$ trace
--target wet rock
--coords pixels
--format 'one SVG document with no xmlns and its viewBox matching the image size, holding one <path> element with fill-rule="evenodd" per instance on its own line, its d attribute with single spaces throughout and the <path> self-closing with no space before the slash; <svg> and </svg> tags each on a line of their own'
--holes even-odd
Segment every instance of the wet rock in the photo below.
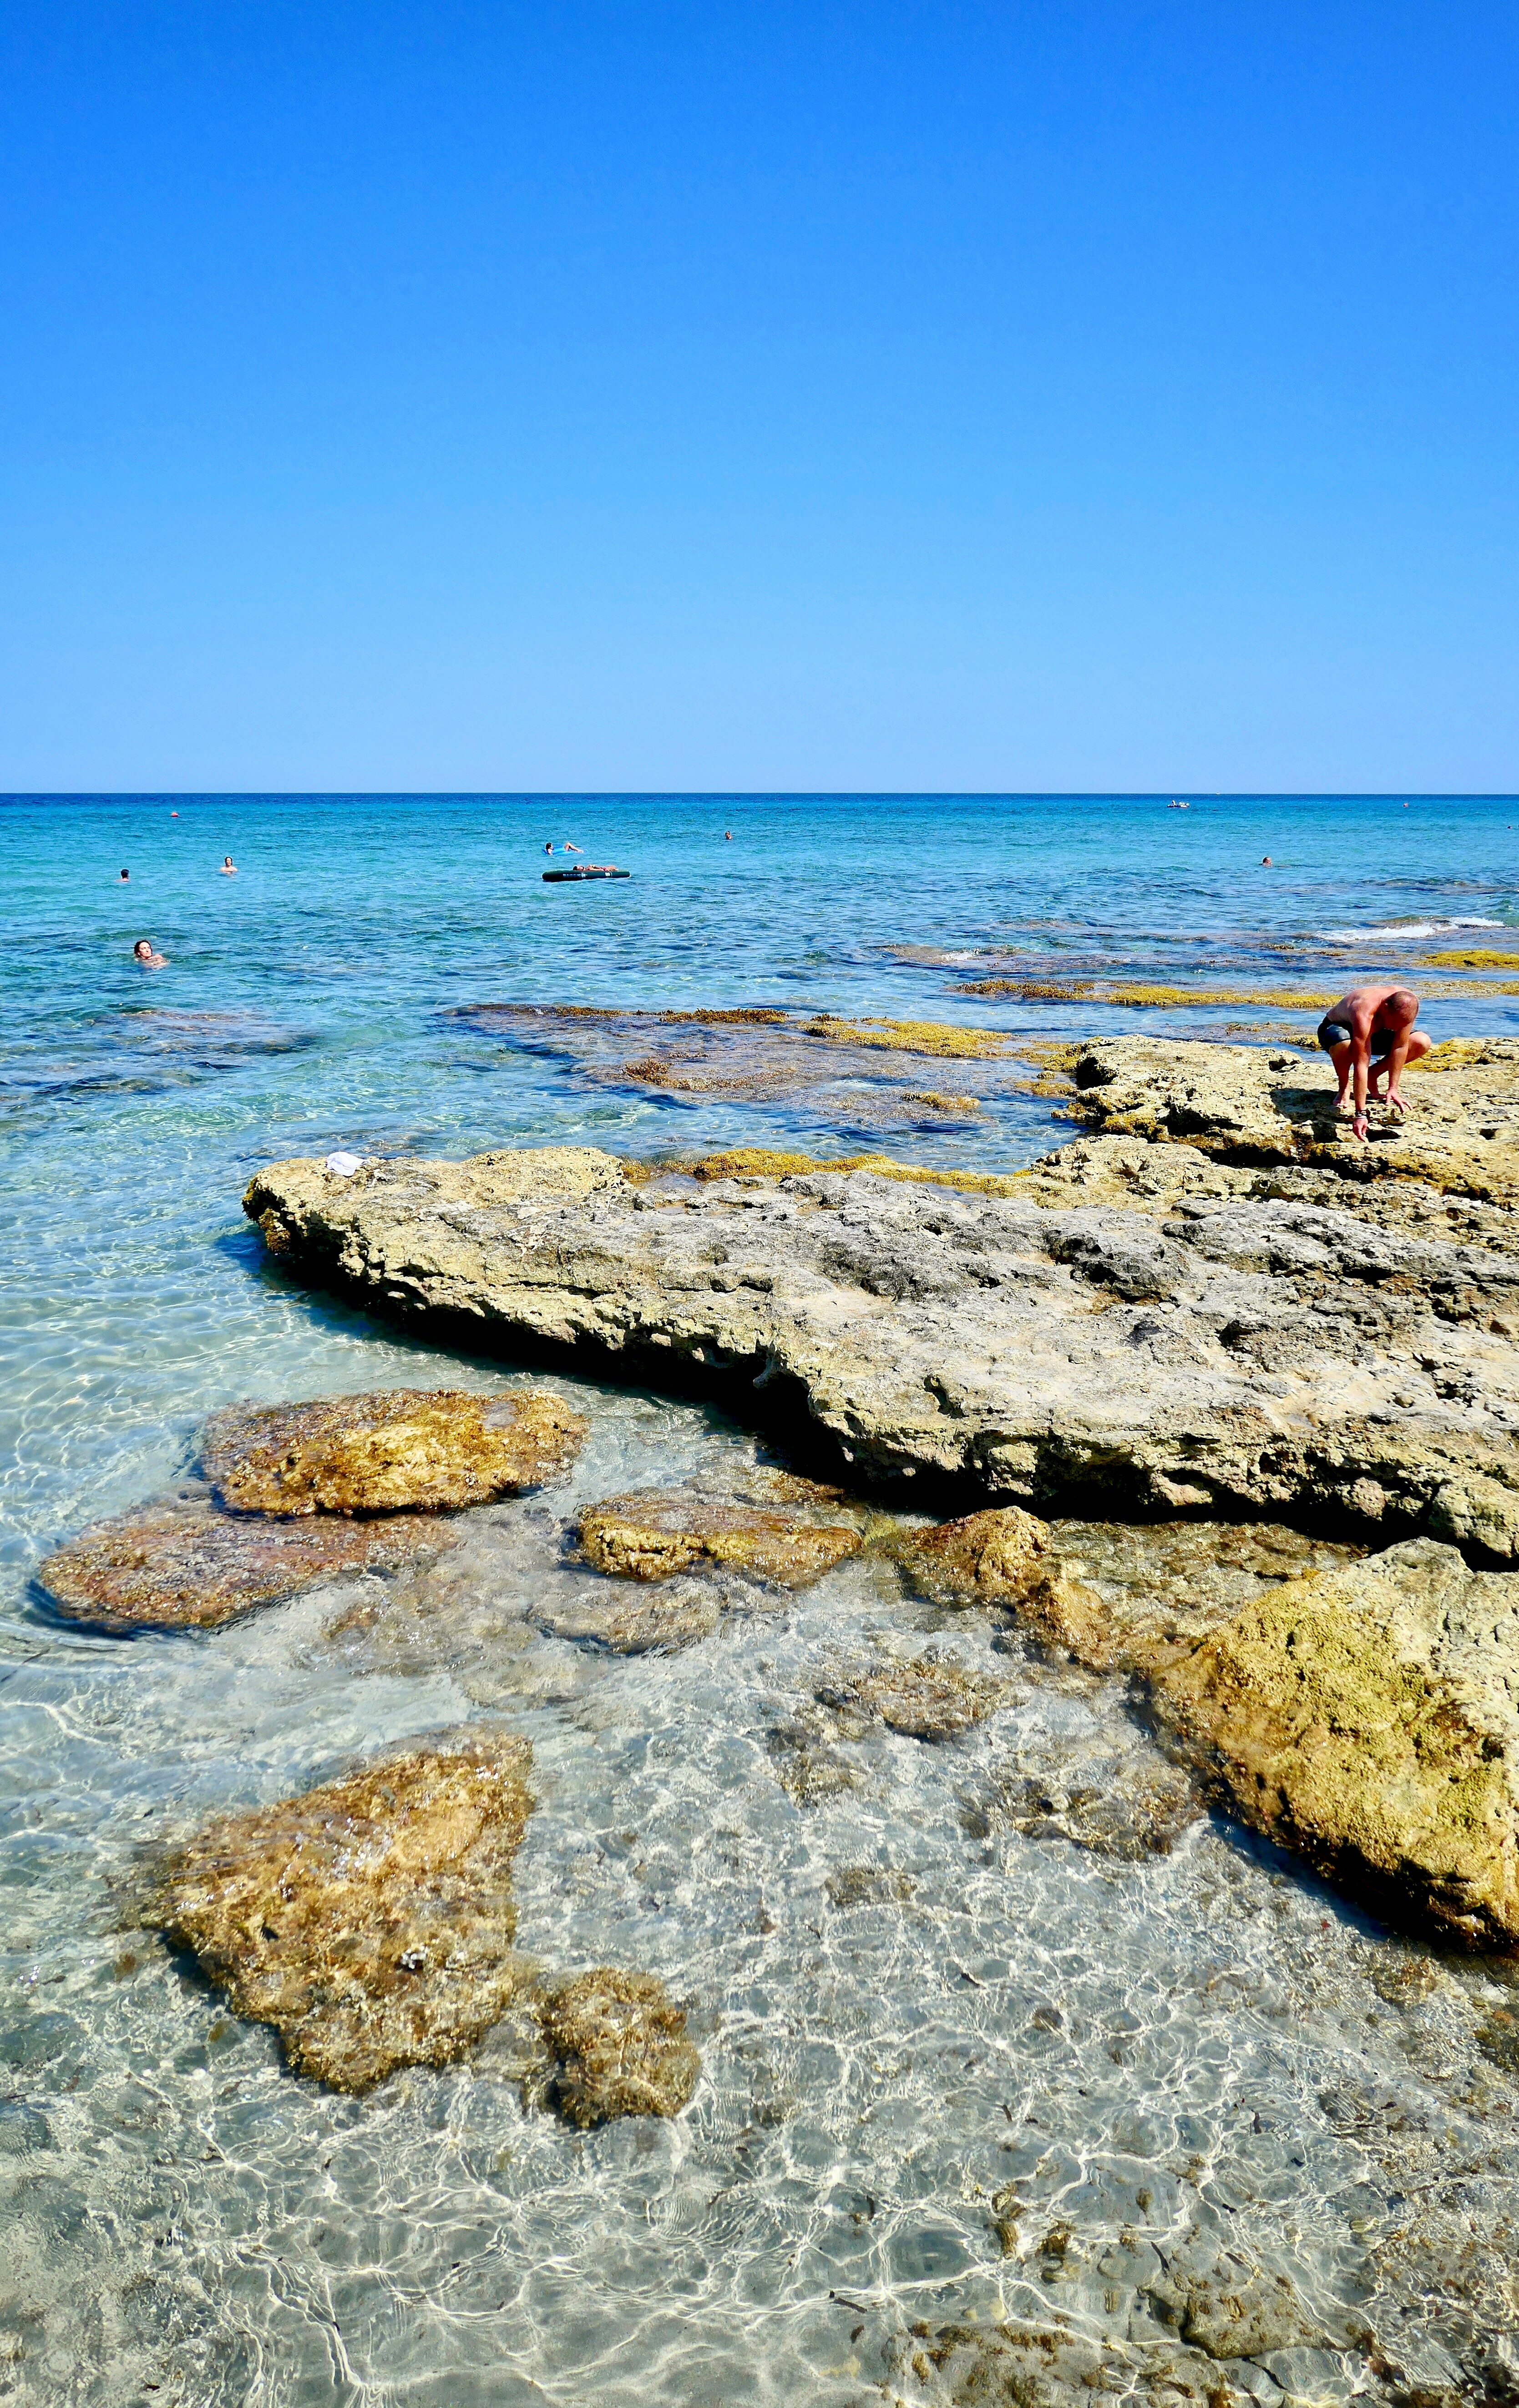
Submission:
<svg viewBox="0 0 1519 2408">
<path fill-rule="evenodd" d="M 1161 2402 L 1192 2401 L 1226 2408 L 1216 2362 L 1182 2343 L 1111 2341 L 1072 2330 L 1068 2324 L 1050 2326 L 1010 2320 L 992 2324 L 916 2325 L 892 2347 L 891 2358 L 898 2382 L 912 2386 L 909 2397 L 947 2408 L 1063 2408 L 1063 2403 L 1112 2396 L 1135 2402 L 1137 2408 L 1161 2408 Z"/>
<path fill-rule="evenodd" d="M 799 1809 L 816 1806 L 828 1798 L 860 1788 L 862 1781 L 861 1770 L 832 1746 L 820 1717 L 814 1720 L 804 1714 L 787 1718 L 772 1727 L 765 1741 L 781 1787 Z"/>
<path fill-rule="evenodd" d="M 722 1601 L 706 1584 L 681 1582 L 674 1595 L 663 1590 L 653 1595 L 576 1595 L 538 1608 L 533 1617 L 537 1627 L 560 1638 L 604 1646 L 614 1653 L 627 1655 L 675 1651 L 701 1641 L 715 1630 L 722 1616 Z"/>
<path fill-rule="evenodd" d="M 1469 1571 L 1456 1550 L 1416 1540 L 1327 1575 L 1283 1584 L 1193 1647 L 1159 1651 L 1150 1669 L 1154 1703 L 1171 1731 L 1253 1826 L 1300 1853 L 1328 1877 L 1369 1895 L 1386 1910 L 1436 1924 L 1465 1943 L 1502 1950 L 1519 1945 L 1519 1576 Z"/>
<path fill-rule="evenodd" d="M 819 1702 L 849 1716 L 878 1719 L 901 1735 L 932 1742 L 958 1737 L 1001 1707 L 1016 1702 L 1020 1694 L 1011 1684 L 987 1678 L 942 1656 L 927 1654 L 919 1658 L 885 1657 L 868 1665 L 834 1667 L 813 1691 Z"/>
<path fill-rule="evenodd" d="M 1152 1748 L 1137 1742 L 1132 1748 L 1067 1749 L 1033 1770 L 1017 1763 L 1000 1775 L 986 1810 L 988 1830 L 1004 1825 L 1027 1838 L 1064 1842 L 1114 1860 L 1135 1862 L 1169 1854 L 1184 1832 L 1199 1820 L 1205 1809 L 1183 1770 L 1168 1763 Z"/>
<path fill-rule="evenodd" d="M 323 1398 L 290 1406 L 230 1408 L 211 1417 L 202 1437 L 202 1462 L 224 1502 L 236 1511 L 278 1515 L 370 1514 L 472 1506 L 542 1484 L 567 1470 L 584 1440 L 585 1422 L 557 1398 L 538 1392 L 508 1396 L 401 1389 Z"/>
<path fill-rule="evenodd" d="M 859 1532 L 843 1526 L 810 1524 L 797 1515 L 761 1508 L 725 1505 L 688 1492 L 656 1490 L 614 1498 L 585 1508 L 579 1523 L 580 1546 L 588 1562 L 604 1573 L 647 1582 L 661 1581 L 701 1562 L 739 1568 L 790 1589 L 809 1585 L 861 1547 Z"/>
<path fill-rule="evenodd" d="M 1179 2251 L 1169 2253 L 1162 2272 L 1151 2280 L 1148 2298 L 1159 2320 L 1178 2329 L 1182 2339 L 1218 2361 L 1237 2360 L 1297 2347 L 1318 2348 L 1330 2345 L 1323 2328 L 1311 2315 L 1294 2284 L 1285 2273 L 1268 2273 L 1253 2259 L 1237 2250 Z"/>
<path fill-rule="evenodd" d="M 449 1522 L 398 1513 L 380 1524 L 334 1519 L 297 1521 L 222 1512 L 208 1498 L 168 1495 L 88 1529 L 42 1562 L 35 1578 L 59 1611 L 112 1630 L 216 1627 L 263 1606 L 282 1602 L 321 1583 L 353 1572 L 385 1570 L 427 1558 L 456 1543 Z"/>
<path fill-rule="evenodd" d="M 913 1897 L 913 1884 L 908 1875 L 893 1869 L 869 1866 L 845 1867 L 826 1878 L 825 1890 L 831 1903 L 838 1911 L 848 1911 L 866 1905 L 907 1903 Z"/>
<path fill-rule="evenodd" d="M 499 1734 L 467 1734 L 385 1757 L 355 1773 L 269 1807 L 221 1817 L 165 1859 L 143 1919 L 191 1952 L 237 2014 L 275 2028 L 292 2069 L 339 2090 L 362 2094 L 405 2065 L 441 2065 L 461 2058 L 532 1979 L 511 1946 L 516 1922 L 509 1870 L 534 1801 L 525 1783 L 531 1758 L 527 1742 Z"/>
<path fill-rule="evenodd" d="M 559 2066 L 553 2087 L 557 2106 L 570 2121 L 584 2128 L 625 2115 L 674 2116 L 689 2102 L 701 2069 L 698 2052 L 687 2036 L 685 2014 L 670 2002 L 662 1984 L 652 1976 L 601 1968 L 566 1981 L 546 1996 L 539 2012 L 544 2037 Z"/>
<path fill-rule="evenodd" d="M 952 1484 L 969 1501 L 1104 1513 L 1295 1518 L 1385 1540 L 1442 1522 L 1474 1553 L 1505 1561 L 1519 1544 L 1519 1254 L 1372 1226 L 1364 1210 L 1388 1183 L 1373 1165 L 1334 1184 L 1348 1210 L 1277 1196 L 1183 1199 L 1174 1219 L 1105 1205 L 1043 1211 L 1030 1190 L 977 1196 L 858 1173 L 631 1180 L 614 1161 L 570 1149 L 575 1178 L 558 1176 L 552 1151 L 456 1164 L 398 1160 L 337 1182 L 318 1164 L 293 1161 L 260 1174 L 244 1200 L 291 1267 L 402 1313 L 477 1328 L 482 1343 L 554 1345 L 619 1375 L 711 1387 L 730 1406 L 826 1444 L 857 1480 L 920 1481 L 919 1495 Z"/>
<path fill-rule="evenodd" d="M 1097 1594 L 1067 1570 L 1053 1546 L 1049 1525 L 1015 1506 L 986 1510 L 939 1526 L 907 1532 L 894 1549 L 914 1588 L 939 1603 L 998 1606 L 1012 1610 L 1021 1625 L 1041 1643 L 1095 1667 L 1117 1658 L 1111 1616 Z"/>
</svg>

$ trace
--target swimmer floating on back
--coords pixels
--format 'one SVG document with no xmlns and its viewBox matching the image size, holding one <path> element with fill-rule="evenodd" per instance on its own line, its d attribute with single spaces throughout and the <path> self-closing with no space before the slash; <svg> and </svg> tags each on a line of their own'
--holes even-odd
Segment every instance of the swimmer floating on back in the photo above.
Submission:
<svg viewBox="0 0 1519 2408">
<path fill-rule="evenodd" d="M 1367 1099 L 1369 1092 L 1403 1118 L 1405 1108 L 1397 1087 L 1405 1065 L 1427 1055 L 1432 1041 L 1413 1025 L 1419 1009 L 1418 998 L 1407 988 L 1369 986 L 1351 990 L 1324 1016 L 1317 1032 L 1320 1044 L 1335 1064 L 1339 1084 L 1335 1111 L 1343 1112 L 1354 1078 L 1353 1135 L 1365 1141 L 1368 1135 Z"/>
<path fill-rule="evenodd" d="M 134 960 L 142 968 L 156 968 L 166 965 L 167 957 L 154 951 L 150 940 L 143 939 L 136 941 L 134 948 Z"/>
</svg>

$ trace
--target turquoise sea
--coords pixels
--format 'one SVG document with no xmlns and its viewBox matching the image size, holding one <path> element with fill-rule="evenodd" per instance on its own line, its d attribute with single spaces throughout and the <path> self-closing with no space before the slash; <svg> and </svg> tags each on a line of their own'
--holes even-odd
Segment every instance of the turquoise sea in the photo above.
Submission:
<svg viewBox="0 0 1519 2408">
<path fill-rule="evenodd" d="M 865 1067 L 795 1090 L 758 1056 L 714 1077 L 592 1023 L 486 1007 L 580 1005 L 648 1012 L 742 1007 L 957 1024 L 1044 1041 L 1098 1031 L 1305 1033 L 1315 1014 L 1221 1005 L 1148 1010 L 961 991 L 992 977 L 1325 991 L 1464 945 L 1519 950 L 1518 800 L 1483 797 L 987 796 L 153 796 L 0 799 L 4 1365 L 0 1394 L 0 2401 L 230 2403 L 852 2402 L 930 2396 L 892 2355 L 910 2322 L 1042 2313 L 1145 2339 L 1150 2310 L 1113 2251 L 1235 2243 L 1287 2274 L 1324 2325 L 1402 2282 L 1410 2363 L 1427 2386 L 1468 2378 L 1430 2243 L 1411 2242 L 1393 2133 L 1413 2131 L 1451 2250 L 1508 2195 L 1514 2079 L 1474 2058 L 1472 2031 L 1506 1995 L 1500 1969 L 1452 1967 L 1391 1942 L 1268 1851 L 1206 1819 L 1171 1854 L 1132 1862 L 976 1821 L 987 1784 L 1138 1746 L 1119 1697 L 1028 1684 L 1018 1707 L 953 1748 L 872 1742 L 861 1786 L 804 1815 L 777 1785 L 767 1738 L 823 1651 L 859 1630 L 918 1627 L 849 1566 L 784 1612 L 739 1616 L 679 1657 L 604 1658 L 532 1620 L 574 1500 L 750 1459 L 749 1439 L 693 1404 L 554 1378 L 591 1415 L 592 1443 L 567 1491 L 497 1513 L 500 1545 L 474 1595 L 339 1639 L 330 1595 L 209 1635 L 113 1641 L 64 1627 L 28 1584 L 50 1546 L 182 1476 L 210 1408 L 408 1382 L 512 1384 L 517 1368 L 431 1352 L 278 1274 L 238 1209 L 251 1172 L 289 1154 L 440 1152 L 573 1140 L 641 1156 L 752 1144 L 1008 1168 L 1073 1133 L 1034 1095 L 888 1094 Z M 130 1920 L 143 1851 L 220 1805 L 287 1796 L 382 1742 L 485 1714 L 533 1738 L 540 1799 L 519 1869 L 523 1944 L 558 1961 L 648 1965 L 690 2004 L 708 2071 L 681 2120 L 580 2136 L 524 2108 L 503 2065 L 406 2075 L 360 2103 L 293 2081 L 267 2032 L 240 2025 Z M 1254 2398 L 1342 2398 L 1370 2383 L 1363 2355 L 1303 2344 L 1261 2372 Z M 1519 1031 L 1519 997 L 1469 990 L 1425 1003 L 1434 1035 Z M 544 845 L 569 840 L 633 876 L 576 888 L 544 883 Z M 1002 2256 L 987 2201 L 1015 2186 L 1028 2247 Z M 837 1903 L 861 1866 L 894 1881 L 864 1916 Z M 976 1084 L 955 1062 L 923 1061 L 924 1092 Z M 1394 2005 L 1384 1971 L 1416 1965 Z"/>
</svg>

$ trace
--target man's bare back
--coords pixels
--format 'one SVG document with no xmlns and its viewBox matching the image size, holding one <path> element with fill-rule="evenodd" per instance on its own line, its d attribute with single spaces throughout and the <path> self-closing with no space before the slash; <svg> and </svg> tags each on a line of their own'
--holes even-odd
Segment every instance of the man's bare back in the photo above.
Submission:
<svg viewBox="0 0 1519 2408">
<path fill-rule="evenodd" d="M 1402 1116 L 1405 1109 L 1399 1091 L 1399 1079 L 1407 1062 L 1422 1058 L 1430 1049 L 1430 1039 L 1413 1025 L 1419 1008 L 1418 999 L 1406 986 L 1362 986 L 1350 991 L 1326 1013 L 1318 1030 L 1319 1042 L 1335 1064 L 1339 1084 L 1335 1109 L 1342 1111 L 1354 1082 L 1354 1135 L 1364 1141 L 1368 1135 L 1367 1101 L 1369 1093 Z"/>
</svg>

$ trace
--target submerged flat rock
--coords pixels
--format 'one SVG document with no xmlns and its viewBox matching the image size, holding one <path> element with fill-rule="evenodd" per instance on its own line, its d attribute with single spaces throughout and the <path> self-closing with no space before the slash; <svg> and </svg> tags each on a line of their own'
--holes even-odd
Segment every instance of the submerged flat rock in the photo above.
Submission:
<svg viewBox="0 0 1519 2408">
<path fill-rule="evenodd" d="M 342 2091 L 364 2093 L 405 2065 L 442 2065 L 463 2057 L 532 1980 L 511 1947 L 516 1923 L 509 1871 L 534 1801 L 527 1785 L 528 1743 L 501 1734 L 468 1734 L 399 1754 L 277 1805 L 219 1818 L 166 1859 L 144 1920 L 192 1953 L 237 2014 L 275 2028 L 293 2070 Z"/>
<path fill-rule="evenodd" d="M 271 1515 L 371 1514 L 476 1505 L 544 1484 L 566 1471 L 583 1442 L 586 1426 L 580 1416 L 550 1394 L 484 1396 L 464 1391 L 398 1389 L 322 1398 L 292 1405 L 233 1407 L 211 1416 L 202 1436 L 203 1466 L 226 1504 L 236 1510 Z"/>
<path fill-rule="evenodd" d="M 700 2072 L 700 2056 L 687 2034 L 685 2014 L 672 2003 L 660 1981 L 651 1975 L 601 1968 L 571 1979 L 548 1993 L 538 2012 L 544 2038 L 559 2063 L 552 2095 L 566 2119 L 584 2128 L 626 2115 L 675 2116 L 689 2100 Z"/>
<path fill-rule="evenodd" d="M 480 1344 L 552 1345 L 604 1372 L 708 1386 L 734 1409 L 828 1445 L 860 1478 L 913 1480 L 982 1502 L 1105 1514 L 1281 1515 L 1386 1537 L 1426 1529 L 1498 1561 L 1519 1556 L 1519 1254 L 1376 1226 L 1351 1211 L 1277 1198 L 1189 1198 L 1174 1217 L 1112 1206 L 1055 1208 L 851 1173 L 709 1181 L 630 1179 L 611 1157 L 544 1150 L 451 1164 L 410 1158 L 336 1179 L 319 1162 L 289 1161 L 255 1178 L 244 1204 L 288 1267 L 426 1326 L 471 1329 Z"/>
<path fill-rule="evenodd" d="M 647 1582 L 661 1581 L 703 1562 L 742 1569 L 789 1589 L 809 1585 L 862 1547 L 861 1536 L 850 1527 L 810 1523 L 797 1513 L 725 1503 L 680 1490 L 655 1490 L 617 1497 L 587 1507 L 580 1515 L 579 1532 L 581 1553 L 595 1569 L 611 1575 Z"/>
<path fill-rule="evenodd" d="M 1418 1540 L 1322 1576 L 1283 1583 L 1190 1648 L 1158 1650 L 1148 1666 L 1156 1710 L 1249 1823 L 1306 1857 L 1330 1879 L 1477 1947 L 1519 1947 L 1519 1575 L 1470 1571 L 1455 1549 Z"/>
<path fill-rule="evenodd" d="M 168 1495 L 89 1528 L 44 1560 L 35 1576 L 56 1608 L 73 1617 L 113 1630 L 217 1627 L 258 1608 L 282 1602 L 321 1583 L 348 1573 L 391 1570 L 453 1546 L 456 1534 L 446 1520 L 398 1513 L 375 1524 L 331 1517 L 297 1521 L 221 1512 L 208 1498 Z"/>
<path fill-rule="evenodd" d="M 880 1720 L 897 1733 L 929 1742 L 957 1738 L 1001 1707 L 1016 1701 L 1020 1694 L 1011 1684 L 990 1679 L 941 1655 L 930 1653 L 917 1658 L 884 1656 L 857 1665 L 837 1664 L 829 1668 L 813 1691 L 818 1701 L 839 1712 L 849 1721 Z"/>
</svg>

